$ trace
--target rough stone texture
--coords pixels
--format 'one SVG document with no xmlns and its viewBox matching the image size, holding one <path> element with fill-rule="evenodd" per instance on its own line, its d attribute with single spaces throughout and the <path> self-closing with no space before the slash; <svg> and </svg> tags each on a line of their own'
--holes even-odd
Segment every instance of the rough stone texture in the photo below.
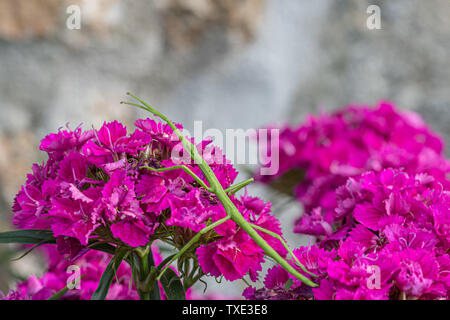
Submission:
<svg viewBox="0 0 450 320">
<path fill-rule="evenodd" d="M 73 128 L 83 122 L 86 127 L 99 126 L 105 121 L 118 119 L 131 126 L 137 117 L 137 110 L 119 104 L 127 91 L 135 92 L 181 121 L 176 112 L 179 107 L 162 103 L 179 83 L 196 74 L 207 72 L 209 66 L 224 59 L 229 52 L 238 51 L 245 47 L 255 33 L 257 21 L 262 15 L 262 0 L 235 1 L 231 2 L 215 1 L 211 11 L 199 15 L 198 11 L 204 1 L 189 1 L 190 5 L 173 3 L 169 6 L 162 6 L 158 1 L 79 0 L 69 1 L 55 0 L 0 0 L 0 94 L 2 98 L 0 105 L 0 209 L 4 222 L 0 224 L 1 231 L 10 229 L 10 209 L 14 195 L 25 180 L 33 162 L 42 162 L 45 156 L 38 150 L 39 141 L 50 131 L 54 132 L 67 123 Z M 66 7 L 73 4 L 81 6 L 81 30 L 69 30 L 66 26 Z M 26 275 L 30 273 L 26 262 L 15 265 L 13 269 L 20 275 Z M 199 31 L 183 25 L 183 19 L 190 19 L 200 26 Z M 169 24 L 177 24 L 177 6 L 182 8 L 181 22 L 175 28 Z M 5 289 L 5 271 L 0 274 L 0 289 Z M 194 37 L 195 41 L 178 42 L 185 35 Z M 9 252 L 0 247 L 0 260 Z"/>
<path fill-rule="evenodd" d="M 299 84 L 290 115 L 292 119 L 300 119 L 307 112 L 321 108 L 329 110 L 352 102 L 373 104 L 382 99 L 393 101 L 400 107 L 415 110 L 437 131 L 444 135 L 448 142 L 450 137 L 450 96 L 448 85 L 450 70 L 447 66 L 450 56 L 450 2 L 445 0 L 417 1 L 367 1 L 354 0 L 334 2 L 329 8 L 317 40 L 319 45 L 312 72 L 304 77 Z M 366 28 L 365 11 L 368 5 L 378 3 L 381 9 L 382 30 L 370 30 Z"/>
<path fill-rule="evenodd" d="M 105 0 L 49 1 L 45 0 L 19 1 L 0 0 L 0 15 L 11 19 L 1 22 L 0 31 L 0 60 L 0 92 L 2 96 L 0 126 L 0 177 L 2 181 L 0 192 L 2 200 L 10 203 L 15 192 L 23 181 L 32 161 L 41 160 L 37 148 L 40 139 L 50 131 L 54 131 L 69 122 L 72 128 L 83 122 L 87 127 L 100 125 L 104 121 L 119 119 L 132 126 L 136 111 L 118 104 L 128 90 L 139 93 L 157 106 L 169 96 L 174 86 L 191 75 L 201 72 L 218 59 L 222 58 L 230 50 L 244 46 L 245 42 L 237 43 L 215 36 L 238 30 L 250 35 L 261 12 L 258 5 L 260 0 L 233 2 L 234 6 L 213 2 L 212 11 L 199 14 L 204 1 L 190 1 L 182 5 L 174 2 L 165 8 L 155 2 Z M 181 53 L 166 46 L 170 34 L 165 27 L 168 14 L 174 22 L 181 9 L 205 23 L 195 46 Z M 80 4 L 82 15 L 82 30 L 68 30 L 64 21 L 67 16 L 65 9 L 70 4 Z M 249 6 L 256 9 L 254 13 L 245 15 Z M 227 9 L 223 16 L 218 10 L 221 6 Z M 12 170 L 6 170 L 12 163 L 16 164 Z M 10 33 L 8 26 L 16 31 Z M 34 21 L 30 25 L 23 21 Z M 188 28 L 185 32 L 196 32 Z M 47 27 L 40 27 L 47 22 Z M 174 111 L 180 106 L 173 106 Z"/>
<path fill-rule="evenodd" d="M 8 221 L 11 201 L 33 163 L 43 161 L 43 155 L 37 151 L 39 140 L 50 131 L 55 131 L 69 121 L 72 128 L 83 122 L 86 127 L 99 126 L 104 121 L 119 119 L 131 125 L 143 113 L 118 105 L 128 91 L 133 91 L 191 130 L 194 120 L 203 120 L 203 128 L 255 128 L 270 122 L 301 122 L 306 113 L 334 109 L 351 102 L 374 104 L 379 99 L 389 99 L 401 107 L 416 110 L 450 142 L 450 91 L 448 87 L 450 70 L 447 66 L 450 56 L 450 2 L 446 0 L 407 0 L 385 1 L 349 0 L 335 1 L 249 0 L 241 1 L 213 0 L 161 0 L 155 1 L 121 0 L 0 0 L 0 191 L 0 207 Z M 67 4 L 79 4 L 82 9 L 82 30 L 66 29 Z M 366 26 L 368 4 L 377 4 L 381 7 L 382 30 L 368 30 Z M 299 207 L 291 204 L 282 218 L 285 233 L 290 234 L 293 219 L 298 215 Z M 296 246 L 306 239 L 291 234 L 287 240 Z M 268 195 L 264 187 L 252 186 L 250 192 Z M 7 221 L 0 228 L 9 229 Z"/>
<path fill-rule="evenodd" d="M 65 22 L 65 18 L 64 14 L 70 5 L 76 5 L 80 7 L 82 11 L 83 21 L 83 26 L 90 29 L 91 32 L 98 35 L 104 35 L 112 26 L 117 17 L 117 0 L 97 0 L 93 1 L 85 0 L 0 0 L 0 37 L 10 41 L 45 38 L 56 38 L 60 41 L 64 41 L 64 31 L 61 27 Z"/>
<path fill-rule="evenodd" d="M 34 0 L 0 0 L 0 37 L 11 40 L 18 40 L 27 38 L 42 37 L 47 36 L 55 31 L 58 18 L 58 10 L 60 6 L 59 0 L 50 0 L 46 1 Z"/>
</svg>

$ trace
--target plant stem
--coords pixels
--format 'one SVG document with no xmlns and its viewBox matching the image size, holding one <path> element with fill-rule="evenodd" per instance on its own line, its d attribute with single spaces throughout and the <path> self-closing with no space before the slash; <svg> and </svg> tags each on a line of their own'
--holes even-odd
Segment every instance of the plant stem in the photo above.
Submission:
<svg viewBox="0 0 450 320">
<path fill-rule="evenodd" d="M 201 236 L 211 230 L 230 219 L 230 217 L 228 216 L 224 218 L 217 221 L 206 227 L 197 233 L 180 251 L 166 264 L 159 274 L 157 278 L 158 282 L 161 277 L 167 268 L 179 257 L 185 252 L 195 243 L 199 240 Z"/>
<path fill-rule="evenodd" d="M 134 264 L 133 262 L 134 273 L 136 276 L 136 288 L 138 292 L 139 296 L 141 300 L 160 300 L 160 296 L 158 282 L 154 279 L 150 279 L 153 281 L 148 281 L 151 272 L 153 267 L 155 267 L 154 262 L 153 255 L 151 251 L 151 244 L 144 248 L 136 248 L 133 254 Z"/>
</svg>

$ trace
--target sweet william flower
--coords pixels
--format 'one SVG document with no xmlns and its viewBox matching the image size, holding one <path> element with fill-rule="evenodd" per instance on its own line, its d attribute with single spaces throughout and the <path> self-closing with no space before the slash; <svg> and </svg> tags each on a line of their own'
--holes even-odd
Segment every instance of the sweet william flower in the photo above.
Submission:
<svg viewBox="0 0 450 320">
<path fill-rule="evenodd" d="M 220 211 L 224 212 L 221 206 L 216 202 L 216 206 L 206 205 L 206 206 L 202 203 L 201 196 L 201 191 L 198 189 L 192 189 L 189 193 L 185 194 L 182 198 L 174 195 L 170 199 L 171 216 L 166 222 L 167 225 L 176 225 L 181 227 L 190 229 L 197 232 L 204 228 L 208 219 L 218 215 Z"/>
<path fill-rule="evenodd" d="M 40 277 L 32 276 L 28 279 L 18 284 L 16 288 L 8 293 L 3 299 L 8 300 L 46 300 L 64 288 L 70 280 L 75 280 L 68 277 L 73 277 L 74 273 L 68 271 L 69 265 L 78 266 L 80 274 L 84 276 L 79 282 L 79 288 L 74 288 L 66 292 L 61 299 L 66 300 L 90 300 L 94 292 L 97 288 L 101 277 L 111 257 L 109 254 L 98 251 L 90 250 L 79 258 L 69 259 L 59 253 L 55 247 L 44 245 L 41 250 L 47 259 L 47 271 Z M 134 285 L 130 286 L 131 278 L 131 270 L 129 266 L 123 263 L 117 270 L 110 289 L 106 298 L 108 300 L 134 300 L 138 299 L 138 295 Z"/>
<path fill-rule="evenodd" d="M 14 222 L 18 227 L 51 230 L 55 236 L 59 253 L 73 261 L 83 261 L 91 256 L 89 248 L 98 243 L 107 244 L 113 248 L 141 253 L 155 241 L 162 240 L 179 250 L 206 226 L 226 216 L 225 210 L 214 194 L 206 190 L 198 181 L 181 169 L 157 172 L 153 170 L 170 168 L 181 163 L 185 165 L 201 179 L 208 183 L 196 163 L 185 162 L 185 153 L 180 147 L 180 142 L 170 127 L 149 119 L 135 121 L 137 128 L 129 134 L 125 126 L 116 121 L 104 124 L 100 129 L 85 133 L 79 128 L 74 131 L 63 131 L 47 136 L 42 143 L 42 149 L 48 153 L 49 159 L 41 166 L 36 165 L 15 200 L 14 211 Z M 180 266 L 193 269 L 190 274 L 178 273 L 183 277 L 191 276 L 186 283 L 207 274 L 232 280 L 240 279 L 248 275 L 253 280 L 257 279 L 265 253 L 243 230 L 230 220 L 201 237 L 198 243 L 177 259 Z M 278 234 L 282 234 L 278 220 L 270 212 L 270 204 L 246 194 L 240 198 L 232 196 L 232 200 L 248 221 Z M 223 188 L 231 187 L 238 173 L 222 152 L 208 139 L 195 144 L 199 151 L 210 166 Z M 82 295 L 73 298 L 88 299 L 98 286 L 98 276 L 83 280 L 86 284 Z M 286 250 L 280 241 L 262 232 L 257 231 L 281 256 L 286 256 Z M 115 299 L 127 296 L 120 284 L 113 284 L 107 298 Z M 45 277 L 29 280 L 43 284 L 47 276 L 65 280 L 61 270 L 57 272 L 50 267 Z M 33 298 L 38 290 L 19 291 L 17 297 Z M 63 287 L 57 284 L 44 294 L 53 294 Z M 108 260 L 111 256 L 103 256 L 101 259 Z"/>
<path fill-rule="evenodd" d="M 268 270 L 264 282 L 264 287 L 259 289 L 253 287 L 249 287 L 244 290 L 243 295 L 246 299 L 253 300 L 311 300 L 315 298 L 312 288 L 305 285 L 301 282 L 294 278 L 289 274 L 281 266 L 274 266 Z M 310 247 L 301 247 L 293 251 L 298 260 L 305 266 L 308 271 L 315 273 L 319 277 L 315 280 L 320 283 L 326 276 L 327 265 L 333 261 L 337 256 L 335 250 L 328 252 L 314 245 Z M 293 263 L 293 266 L 308 277 L 310 276 Z M 321 290 L 325 289 L 322 286 Z"/>
<path fill-rule="evenodd" d="M 153 234 L 154 231 L 157 226 L 157 223 L 146 224 L 141 220 L 129 218 L 125 219 L 111 225 L 111 232 L 114 237 L 119 239 L 125 243 L 133 247 L 137 247 L 146 245 L 148 243 L 149 235 Z"/>
<path fill-rule="evenodd" d="M 425 250 L 407 249 L 403 251 L 400 251 L 397 258 L 399 260 L 400 270 L 395 279 L 397 287 L 409 297 L 414 298 L 418 298 L 429 292 L 438 288 L 433 288 L 433 283 L 438 279 L 439 269 L 439 265 L 435 256 L 432 252 Z M 434 292 L 441 296 L 446 294 L 445 287 L 443 291 Z"/>
<path fill-rule="evenodd" d="M 430 130 L 420 117 L 412 112 L 397 110 L 395 106 L 388 102 L 381 102 L 374 108 L 363 106 L 349 106 L 331 113 L 308 117 L 305 123 L 296 127 L 282 126 L 280 134 L 279 173 L 273 176 L 263 176 L 259 179 L 267 183 L 280 179 L 278 185 L 291 185 L 290 176 L 299 171 L 303 172 L 303 178 L 297 181 L 297 187 L 293 190 L 287 190 L 303 204 L 305 214 L 296 221 L 295 232 L 313 234 L 323 238 L 328 236 L 325 230 L 317 230 L 317 218 L 311 219 L 312 211 L 321 208 L 324 221 L 336 223 L 353 210 L 352 198 L 354 193 L 348 197 L 346 202 L 339 201 L 338 211 L 336 199 L 341 196 L 339 187 L 350 177 L 357 177 L 367 171 L 379 172 L 386 168 L 401 169 L 410 175 L 428 174 L 447 189 L 450 185 L 450 161 L 443 156 L 443 143 L 439 136 Z M 396 210 L 408 211 L 408 203 L 400 193 L 390 195 L 390 201 L 386 205 L 389 212 Z M 276 143 L 270 139 L 268 143 Z"/>
<path fill-rule="evenodd" d="M 51 207 L 51 198 L 56 188 L 55 182 L 52 180 L 48 180 L 39 185 L 29 184 L 22 186 L 21 190 L 14 199 L 13 210 L 18 213 L 13 218 L 13 223 L 18 226 L 24 228 L 49 228 L 49 221 L 44 218 L 47 216 L 48 211 Z"/>
<path fill-rule="evenodd" d="M 371 171 L 349 179 L 338 191 L 336 210 L 337 214 L 331 224 L 333 228 L 331 234 L 327 235 L 310 249 L 302 248 L 293 251 L 305 266 L 319 275 L 319 287 L 313 289 L 309 299 L 334 299 L 338 300 L 371 299 L 448 299 L 449 287 L 448 275 L 450 271 L 449 266 L 446 220 L 448 213 L 448 192 L 438 180 L 428 174 L 422 173 L 411 175 L 401 170 L 389 168 L 378 172 Z M 280 285 L 275 291 L 270 280 L 263 289 L 248 289 L 245 293 L 247 298 L 270 299 L 276 297 L 288 297 L 298 290 L 295 282 L 288 290 Z M 337 248 L 336 254 L 332 256 L 333 248 Z M 316 221 L 321 221 L 322 214 Z M 309 258 L 305 260 L 305 252 Z M 309 223 L 309 228 L 315 224 Z M 318 213 L 322 212 L 319 207 Z"/>
<path fill-rule="evenodd" d="M 85 199 L 84 197 L 82 200 L 67 198 L 54 199 L 52 203 L 52 207 L 49 211 L 49 214 L 52 218 L 52 223 L 51 228 L 55 236 L 66 236 L 78 239 L 82 245 L 87 245 L 90 237 L 97 227 L 101 225 L 101 218 L 94 210 L 95 206 L 100 200 L 100 193 L 98 189 L 90 189 L 84 192 Z"/>
<path fill-rule="evenodd" d="M 73 131 L 69 130 L 59 130 L 59 132 L 55 134 L 53 133 L 46 136 L 41 142 L 39 149 L 48 153 L 50 159 L 57 161 L 61 160 L 64 155 L 71 151 L 79 152 L 84 145 L 94 136 L 94 130 L 83 131 L 80 126 Z"/>
<path fill-rule="evenodd" d="M 128 135 L 126 127 L 117 121 L 114 121 L 110 123 L 105 123 L 97 133 L 94 139 L 89 140 L 83 147 L 83 153 L 88 156 L 89 161 L 96 165 L 101 166 L 107 163 L 117 161 L 122 153 L 127 153 L 135 156 L 139 150 L 143 150 L 145 145 L 149 144 L 151 140 L 151 136 L 141 131 L 137 130 L 131 135 Z"/>
<path fill-rule="evenodd" d="M 262 269 L 261 264 L 264 260 L 264 252 L 249 236 L 243 229 L 238 228 L 234 222 L 230 220 L 215 228 L 215 232 L 223 237 L 219 240 L 210 244 L 200 246 L 196 251 L 199 259 L 199 264 L 202 268 L 204 273 L 217 277 L 223 275 L 227 280 L 232 281 L 241 278 L 248 274 L 251 280 L 257 280 L 258 272 Z M 277 219 L 272 215 L 268 213 L 271 204 L 258 202 L 257 199 L 245 195 L 240 199 L 234 199 L 237 206 L 240 211 L 248 221 L 273 232 L 281 235 L 281 228 Z M 262 237 L 282 256 L 286 256 L 287 252 L 280 241 L 264 233 L 259 232 Z M 223 212 L 216 218 L 219 219 L 225 217 L 225 212 Z"/>
<path fill-rule="evenodd" d="M 200 266 L 202 267 L 204 273 L 217 277 L 223 275 L 227 280 L 231 281 L 239 279 L 248 273 L 254 280 L 261 269 L 261 264 L 264 260 L 262 251 L 243 230 L 239 230 L 232 235 L 227 236 L 215 243 L 201 246 L 196 250 Z M 233 225 L 233 229 L 237 228 Z"/>
</svg>

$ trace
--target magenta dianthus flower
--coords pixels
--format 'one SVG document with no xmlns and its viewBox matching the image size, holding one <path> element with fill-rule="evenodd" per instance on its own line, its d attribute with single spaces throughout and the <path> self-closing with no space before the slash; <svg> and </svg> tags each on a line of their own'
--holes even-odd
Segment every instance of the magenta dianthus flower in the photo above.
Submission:
<svg viewBox="0 0 450 320">
<path fill-rule="evenodd" d="M 447 188 L 450 187 L 450 161 L 443 156 L 443 144 L 441 139 L 429 129 L 419 116 L 412 112 L 399 111 L 389 102 L 382 102 L 375 108 L 350 106 L 330 114 L 323 114 L 318 117 L 309 117 L 306 123 L 296 128 L 282 127 L 279 142 L 279 170 L 276 176 L 261 176 L 260 180 L 270 182 L 279 179 L 278 185 L 283 184 L 289 186 L 293 183 L 287 180 L 297 171 L 303 171 L 304 179 L 296 181 L 296 190 L 284 190 L 296 196 L 304 207 L 305 213 L 296 223 L 295 232 L 313 234 L 319 236 L 329 235 L 330 231 L 329 225 L 348 211 L 353 197 L 346 197 L 347 202 L 339 202 L 339 210 L 335 210 L 342 192 L 341 187 L 349 177 L 356 177 L 367 171 L 379 171 L 385 168 L 396 168 L 401 169 L 412 175 L 426 173 Z M 390 206 L 401 206 L 402 199 L 393 194 Z M 320 213 L 314 208 L 321 207 Z M 277 142 L 269 139 L 269 144 Z M 350 194 L 354 191 L 349 189 Z"/>
<path fill-rule="evenodd" d="M 130 249 L 149 246 L 154 240 L 161 240 L 180 250 L 200 230 L 226 216 L 226 212 L 214 193 L 210 192 L 182 168 L 168 171 L 154 171 L 183 164 L 207 184 L 205 177 L 196 163 L 186 162 L 185 152 L 177 136 L 169 126 L 149 119 L 136 121 L 136 130 L 129 135 L 126 127 L 117 121 L 106 123 L 98 130 L 83 131 L 79 128 L 48 135 L 41 143 L 41 150 L 48 152 L 49 160 L 41 166 L 35 165 L 25 184 L 16 197 L 13 209 L 15 225 L 20 228 L 52 230 L 61 253 L 70 255 L 71 259 L 82 257 L 88 247 L 101 243 L 106 243 L 115 249 L 124 248 Z M 236 223 L 230 220 L 204 235 L 199 243 L 179 259 L 179 265 L 186 264 L 192 258 L 199 274 L 223 275 L 228 280 L 239 279 L 247 275 L 256 280 L 265 253 Z M 249 222 L 281 235 L 281 229 L 278 221 L 270 212 L 270 204 L 246 195 L 241 198 L 231 196 L 235 204 Z M 238 173 L 220 150 L 212 145 L 210 139 L 195 144 L 224 189 L 231 187 Z M 281 256 L 286 256 L 286 250 L 280 242 L 268 234 L 257 231 Z"/>
</svg>

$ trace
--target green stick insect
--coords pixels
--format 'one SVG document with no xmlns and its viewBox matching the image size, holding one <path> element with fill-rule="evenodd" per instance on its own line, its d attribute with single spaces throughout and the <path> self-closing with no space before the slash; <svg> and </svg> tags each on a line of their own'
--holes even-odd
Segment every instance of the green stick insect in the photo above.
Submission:
<svg viewBox="0 0 450 320">
<path fill-rule="evenodd" d="M 279 240 L 293 258 L 298 266 L 306 273 L 314 277 L 318 276 L 309 271 L 303 266 L 284 240 L 281 236 L 269 230 L 262 228 L 247 221 L 241 214 L 228 196 L 235 193 L 253 181 L 253 179 L 246 180 L 224 190 L 211 168 L 199 153 L 195 145 L 189 141 L 169 119 L 161 113 L 133 94 L 127 93 L 130 96 L 137 100 L 141 104 L 129 102 L 120 102 L 126 104 L 137 107 L 149 112 L 163 120 L 168 124 L 179 138 L 182 143 L 185 150 L 194 162 L 199 167 L 209 184 L 209 186 L 185 165 L 178 165 L 171 167 L 158 169 L 146 166 L 141 168 L 159 172 L 178 169 L 182 169 L 191 176 L 206 190 L 214 194 L 223 206 L 227 214 L 225 218 L 219 220 L 209 225 L 200 231 L 166 264 L 157 277 L 158 281 L 170 265 L 200 239 L 202 235 L 231 219 L 251 237 L 256 242 L 258 246 L 264 250 L 265 254 L 274 260 L 288 272 L 307 285 L 311 287 L 317 287 L 317 284 L 300 273 L 286 260 L 275 251 L 260 235 L 256 230 L 267 234 Z"/>
</svg>

